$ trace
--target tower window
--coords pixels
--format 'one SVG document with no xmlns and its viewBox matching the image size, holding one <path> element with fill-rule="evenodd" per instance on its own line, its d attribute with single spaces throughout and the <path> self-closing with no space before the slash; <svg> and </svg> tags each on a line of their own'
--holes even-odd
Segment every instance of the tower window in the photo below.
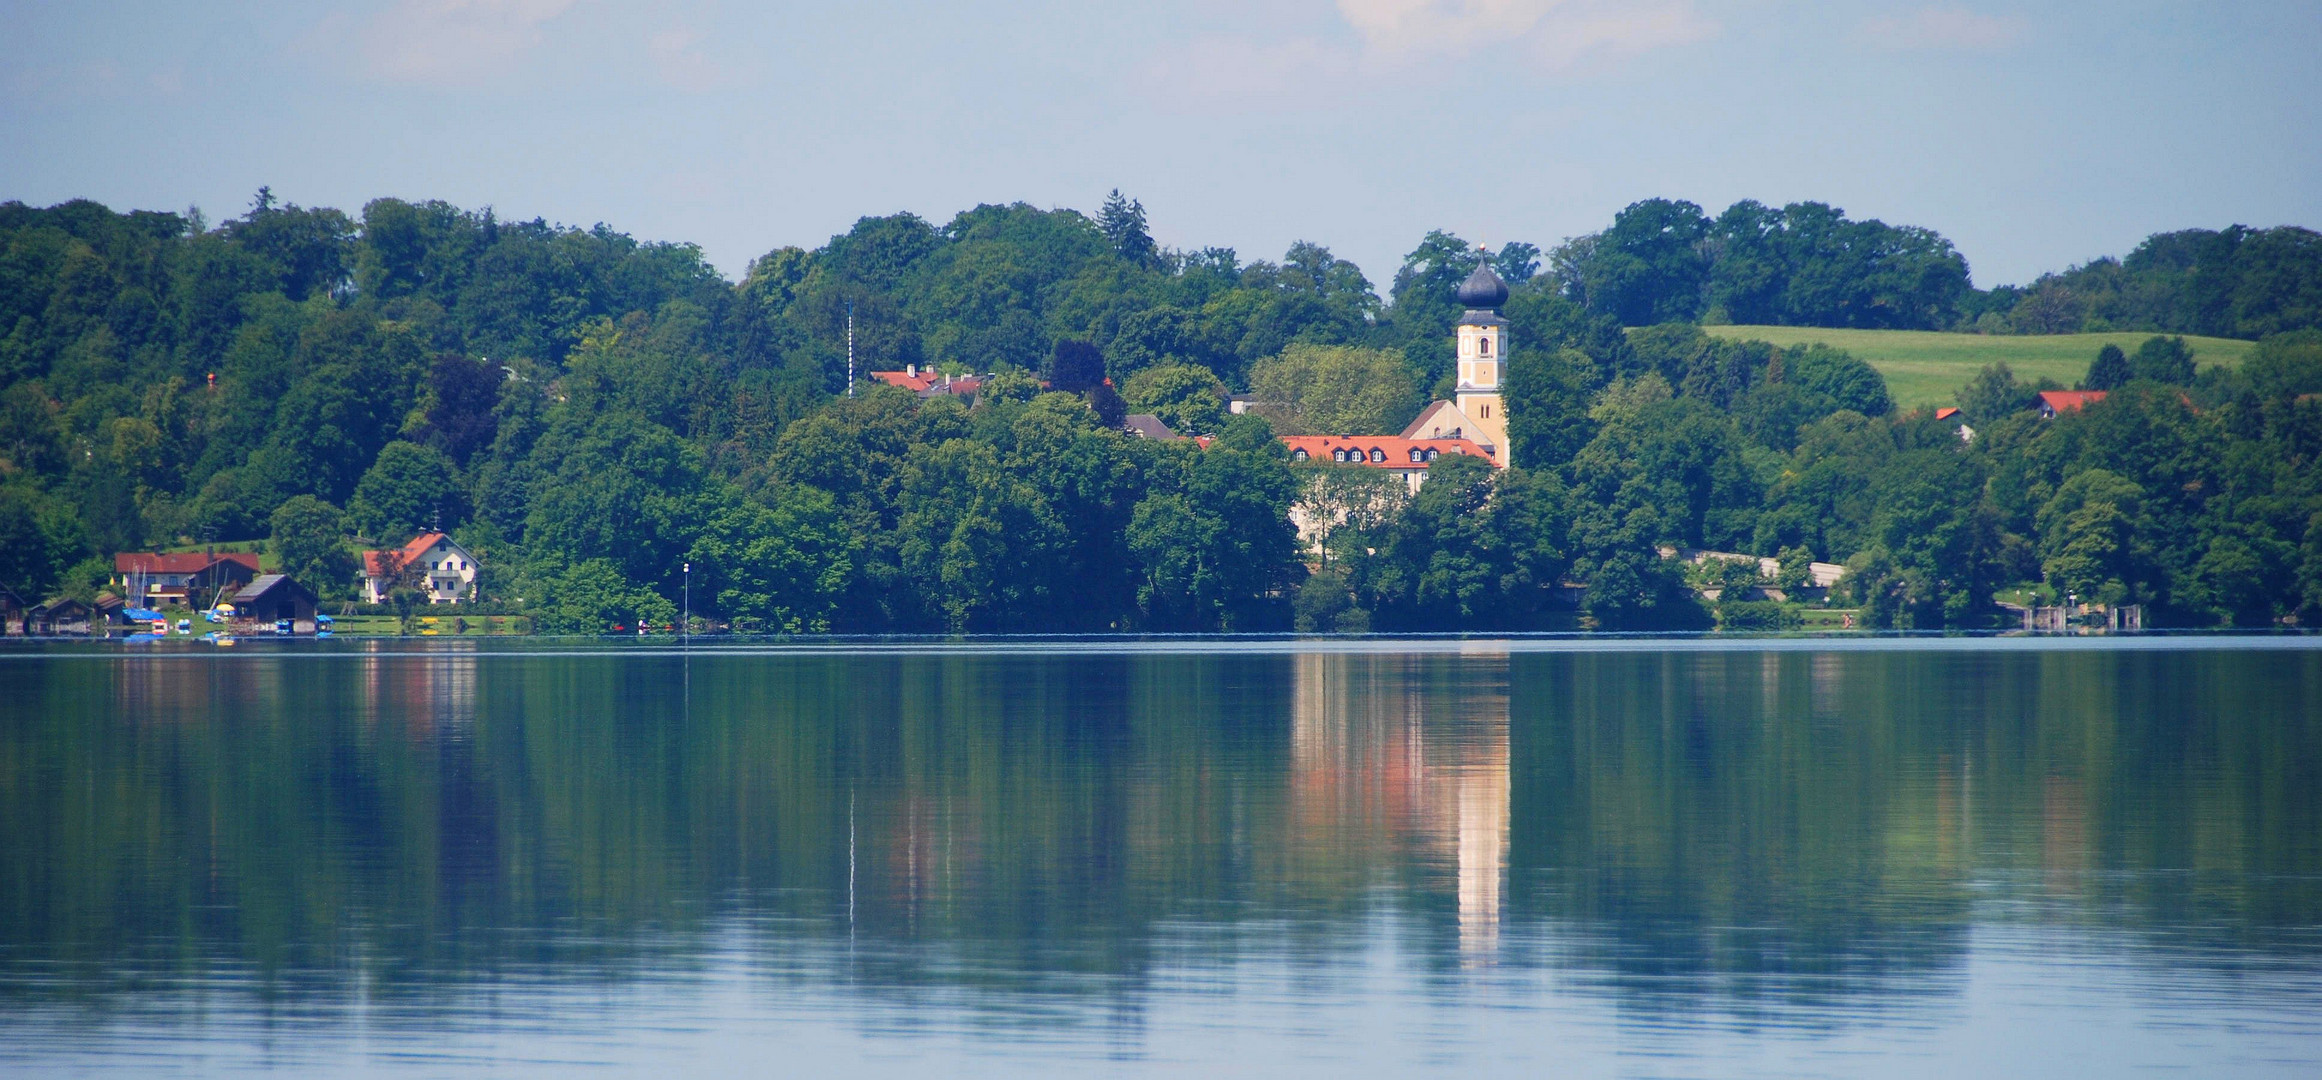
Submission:
<svg viewBox="0 0 2322 1080">
<path fill-rule="evenodd" d="M 1480 338 L 1478 343 L 1479 355 L 1488 356 L 1491 354 L 1491 340 L 1488 338 Z"/>
</svg>

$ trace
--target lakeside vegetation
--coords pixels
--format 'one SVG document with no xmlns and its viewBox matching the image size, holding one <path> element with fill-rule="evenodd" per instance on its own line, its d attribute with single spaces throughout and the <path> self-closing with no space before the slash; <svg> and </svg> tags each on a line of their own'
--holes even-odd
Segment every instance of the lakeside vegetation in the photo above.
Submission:
<svg viewBox="0 0 2322 1080">
<path fill-rule="evenodd" d="M 1276 261 L 1156 247 L 1138 205 L 1116 194 L 1097 214 L 986 204 L 937 225 L 908 214 L 863 219 L 819 249 L 778 248 L 729 283 L 692 246 L 386 198 L 354 214 L 281 204 L 263 190 L 248 213 L 212 228 L 198 215 L 0 204 L 0 583 L 31 599 L 98 589 L 116 551 L 265 539 L 281 568 L 330 598 L 353 595 L 357 549 L 441 526 L 479 557 L 481 597 L 554 633 L 673 623 L 688 579 L 694 613 L 738 630 L 806 632 L 1536 628 L 1567 622 L 1564 584 L 1578 583 L 1587 626 L 1702 627 L 1714 619 L 1665 546 L 1847 564 L 1838 594 L 1874 627 L 1994 626 L 1994 592 L 2031 583 L 2086 602 L 2146 605 L 2146 625 L 2254 625 L 2322 613 L 2322 330 L 2288 326 L 2322 285 L 2322 252 L 2302 229 L 2250 234 L 2189 264 L 2229 275 L 2227 331 L 2267 336 L 2238 346 L 2138 332 L 2051 383 L 2111 389 L 2107 400 L 2049 421 L 2032 412 L 2044 367 L 1981 366 L 1951 393 L 1977 437 L 1914 407 L 1933 391 L 1906 380 L 1906 398 L 1862 354 L 1811 342 L 1875 326 L 1950 327 L 1992 303 L 1941 237 L 1799 203 L 1766 220 L 1759 249 L 1651 200 L 1552 252 L 1513 243 L 1488 257 L 1512 287 L 1506 394 L 1513 469 L 1445 459 L 1416 497 L 1376 470 L 1287 461 L 1278 433 L 1395 430 L 1450 387 L 1455 287 L 1484 256 L 1454 235 L 1430 232 L 1381 290 L 1322 245 L 1301 241 Z M 2213 310 L 2216 274 L 2154 277 L 2146 259 L 2118 319 Z M 859 371 L 919 366 L 992 375 L 972 400 L 846 383 L 850 319 Z M 1639 313 L 1711 321 L 1753 311 L 1840 328 L 1776 327 L 1761 339 Z M 1300 550 L 1289 511 L 1322 501 L 1341 511 L 1317 546 Z M 1120 431 L 1131 408 L 1213 441 L 1157 441 Z M 1737 292 L 1750 250 L 1762 254 L 1759 302 Z M 1253 414 L 1228 415 L 1227 395 L 1257 390 Z"/>
</svg>

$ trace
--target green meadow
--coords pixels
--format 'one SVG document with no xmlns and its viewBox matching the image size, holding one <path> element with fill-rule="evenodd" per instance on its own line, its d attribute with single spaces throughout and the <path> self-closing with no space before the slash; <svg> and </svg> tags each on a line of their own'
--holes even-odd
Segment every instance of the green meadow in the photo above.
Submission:
<svg viewBox="0 0 2322 1080">
<path fill-rule="evenodd" d="M 1725 339 L 1766 341 L 1779 346 L 1820 343 L 1844 350 L 1870 363 L 1884 375 L 1899 408 L 1954 404 L 1953 393 L 1987 365 L 2004 361 L 2025 383 L 2046 377 L 2069 389 L 2084 376 L 2091 361 L 2105 344 L 2115 344 L 2132 354 L 2151 333 L 2118 332 L 2031 336 L 1985 335 L 1923 331 L 1839 329 L 1758 325 L 1704 326 L 1706 333 Z M 2195 353 L 2196 363 L 2238 365 L 2254 343 L 2248 341 L 2187 335 L 2185 339 Z"/>
</svg>

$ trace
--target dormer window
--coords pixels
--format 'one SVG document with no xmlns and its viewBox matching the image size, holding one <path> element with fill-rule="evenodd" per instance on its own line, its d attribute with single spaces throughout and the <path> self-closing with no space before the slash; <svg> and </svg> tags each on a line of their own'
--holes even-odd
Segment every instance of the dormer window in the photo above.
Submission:
<svg viewBox="0 0 2322 1080">
<path fill-rule="evenodd" d="M 1294 450 L 1291 456 L 1293 461 L 1303 461 L 1308 460 L 1310 456 L 1308 452 L 1302 448 Z"/>
<path fill-rule="evenodd" d="M 1377 447 L 1373 447 L 1370 452 L 1370 460 L 1374 463 L 1384 463 L 1386 460 L 1386 454 L 1384 450 Z"/>
<path fill-rule="evenodd" d="M 1414 463 L 1424 462 L 1425 458 L 1425 452 L 1420 448 L 1415 447 L 1410 450 L 1410 460 Z"/>
<path fill-rule="evenodd" d="M 1426 451 L 1425 459 L 1431 462 L 1437 459 L 1441 451 L 1431 448 Z"/>
<path fill-rule="evenodd" d="M 1347 455 L 1345 449 L 1333 449 L 1333 461 L 1344 463 L 1347 459 Z"/>
</svg>

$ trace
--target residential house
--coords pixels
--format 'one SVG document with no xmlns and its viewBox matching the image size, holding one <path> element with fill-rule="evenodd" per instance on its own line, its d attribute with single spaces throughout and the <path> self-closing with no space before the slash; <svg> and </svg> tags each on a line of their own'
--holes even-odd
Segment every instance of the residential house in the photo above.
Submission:
<svg viewBox="0 0 2322 1080">
<path fill-rule="evenodd" d="M 19 595 L 4 586 L 0 586 L 0 635 L 23 635 L 26 631 L 25 625 L 27 613 L 27 606 Z"/>
<path fill-rule="evenodd" d="M 907 389 L 924 398 L 947 396 L 974 397 L 987 376 L 965 375 L 956 377 L 942 373 L 931 367 L 924 369 L 914 364 L 901 371 L 876 371 L 868 373 L 871 378 L 887 384 Z"/>
<path fill-rule="evenodd" d="M 421 591 L 431 605 L 474 600 L 477 564 L 473 555 L 443 533 L 431 531 L 418 536 L 399 548 L 364 552 L 365 598 L 369 603 L 386 603 L 398 577 L 417 567 L 421 578 Z"/>
<path fill-rule="evenodd" d="M 244 587 L 261 572 L 260 557 L 253 552 L 120 553 L 115 556 L 114 584 L 122 589 L 122 598 L 132 606 L 157 610 L 174 606 L 205 607 L 222 593 Z"/>
<path fill-rule="evenodd" d="M 1341 464 L 1362 464 L 1396 473 L 1404 478 L 1410 490 L 1417 491 L 1430 465 L 1444 454 L 1463 454 L 1491 458 L 1485 448 L 1471 440 L 1463 438 L 1414 439 L 1396 436 L 1285 436 L 1281 437 L 1293 461 L 1328 461 Z"/>
<path fill-rule="evenodd" d="M 1405 481 L 1406 491 L 1417 492 L 1432 464 L 1447 454 L 1491 458 L 1480 445 L 1465 439 L 1414 440 L 1391 436 L 1282 436 L 1293 462 L 1327 461 L 1345 465 L 1359 465 L 1395 474 Z M 1301 548 L 1317 554 L 1328 532 L 1342 523 L 1353 509 L 1325 496 L 1321 477 L 1317 477 L 1290 509 L 1289 517 L 1297 531 Z"/>
<path fill-rule="evenodd" d="M 1124 418 L 1123 431 L 1133 437 L 1148 438 L 1158 440 L 1173 440 L 1182 437 L 1157 416 L 1152 414 L 1129 414 Z"/>
<path fill-rule="evenodd" d="M 2075 411 L 2106 398 L 2106 391 L 2092 391 L 2043 391 L 2038 394 L 2037 410 L 2043 419 L 2052 419 L 2062 413 Z"/>
</svg>

